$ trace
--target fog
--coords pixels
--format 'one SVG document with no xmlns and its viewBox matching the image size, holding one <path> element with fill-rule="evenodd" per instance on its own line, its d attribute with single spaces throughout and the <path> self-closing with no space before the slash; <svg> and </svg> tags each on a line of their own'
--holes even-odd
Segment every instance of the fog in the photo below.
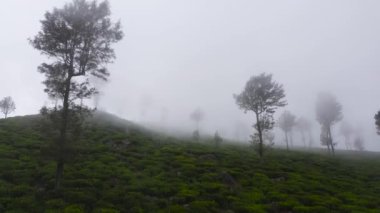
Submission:
<svg viewBox="0 0 380 213">
<path fill-rule="evenodd" d="M 111 74 L 108 82 L 97 84 L 101 92 L 98 103 L 98 108 L 135 122 L 173 132 L 191 132 L 197 126 L 190 118 L 190 114 L 199 107 L 204 113 L 204 119 L 199 123 L 201 134 L 213 134 L 217 129 L 222 137 L 247 140 L 254 118 L 253 114 L 246 114 L 237 107 L 233 95 L 241 92 L 250 76 L 265 72 L 273 74 L 274 80 L 284 85 L 288 105 L 275 113 L 276 118 L 285 110 L 289 110 L 298 117 L 304 116 L 313 122 L 314 145 L 319 146 L 320 127 L 315 118 L 315 105 L 317 94 L 324 91 L 333 93 L 342 105 L 344 120 L 362 132 L 366 149 L 380 151 L 380 138 L 376 133 L 373 117 L 380 108 L 380 89 L 378 85 L 380 64 L 380 1 L 347 1 L 259 1 L 195 0 L 191 1 L 145 0 L 133 1 L 109 0 L 114 20 L 121 20 L 125 38 L 115 46 L 117 59 L 109 67 Z M 0 60 L 2 77 L 0 81 L 0 97 L 12 96 L 17 106 L 15 115 L 37 114 L 40 108 L 49 101 L 41 83 L 44 76 L 37 72 L 37 66 L 47 60 L 30 46 L 27 39 L 33 37 L 39 30 L 43 14 L 54 7 L 61 7 L 65 1 L 57 0 L 36 0 L 32 2 L 25 0 L 5 1 L 0 9 L 2 32 L 0 43 Z M 339 148 L 344 150 L 345 146 L 339 131 L 339 122 L 333 130 Z M 282 135 L 278 133 L 275 144 L 284 144 Z M 302 144 L 295 135 L 295 143 Z"/>
</svg>

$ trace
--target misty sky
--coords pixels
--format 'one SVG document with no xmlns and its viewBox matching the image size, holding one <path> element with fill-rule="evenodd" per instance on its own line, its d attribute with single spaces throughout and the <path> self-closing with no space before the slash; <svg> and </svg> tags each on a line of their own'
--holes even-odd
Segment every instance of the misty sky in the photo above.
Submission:
<svg viewBox="0 0 380 213">
<path fill-rule="evenodd" d="M 149 0 L 126 1 L 122 0 L 110 0 L 113 19 L 121 21 L 125 35 L 124 39 L 115 45 L 117 59 L 109 67 L 111 74 L 108 82 L 99 84 L 102 94 L 99 107 L 107 111 L 136 122 L 158 124 L 166 128 L 194 129 L 195 125 L 189 118 L 189 114 L 198 107 L 204 111 L 205 119 L 200 123 L 202 131 L 212 133 L 216 130 L 229 137 L 235 137 L 237 127 L 249 129 L 254 117 L 239 110 L 232 96 L 235 93 L 240 93 L 249 77 L 264 72 L 273 73 L 274 79 L 284 85 L 289 105 L 285 108 L 298 116 L 305 116 L 314 122 L 315 143 L 319 144 L 319 127 L 315 120 L 315 108 L 316 94 L 321 91 L 331 91 L 342 105 L 345 120 L 361 130 L 366 143 L 366 148 L 370 150 L 380 150 L 380 136 L 376 136 L 373 116 L 380 108 L 380 59 L 380 1 L 375 0 L 307 1 L 303 0 L 295 1 L 211 0 Z M 0 42 L 0 61 L 2 77 L 0 81 L 0 97 L 11 95 L 16 103 L 16 114 L 21 115 L 37 113 L 41 106 L 50 102 L 43 90 L 43 75 L 37 72 L 37 66 L 47 59 L 30 46 L 27 39 L 33 37 L 40 29 L 39 20 L 43 19 L 43 14 L 54 7 L 60 7 L 67 1 L 57 0 L 13 0 L 3 2 L 0 11 L 2 31 Z M 339 143 L 338 147 L 343 148 L 343 142 L 338 133 L 338 125 L 334 130 Z M 283 135 L 278 135 L 276 141 L 281 144 Z M 276 113 L 277 117 L 285 109 L 281 109 Z"/>
</svg>

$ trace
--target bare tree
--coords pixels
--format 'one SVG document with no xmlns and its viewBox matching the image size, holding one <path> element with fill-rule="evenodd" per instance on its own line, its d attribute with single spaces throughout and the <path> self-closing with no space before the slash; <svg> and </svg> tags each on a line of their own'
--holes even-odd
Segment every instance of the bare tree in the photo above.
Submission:
<svg viewBox="0 0 380 213">
<path fill-rule="evenodd" d="M 321 144 L 326 143 L 327 146 L 329 151 L 331 150 L 332 154 L 335 154 L 334 148 L 335 144 L 332 137 L 331 128 L 334 124 L 338 122 L 343 118 L 342 111 L 342 107 L 340 103 L 338 103 L 335 97 L 329 93 L 320 93 L 318 96 L 316 106 L 316 114 L 317 120 L 320 124 L 322 126 L 321 137 L 321 139 L 323 135 L 324 140 Z"/>
<path fill-rule="evenodd" d="M 258 146 L 258 152 L 260 157 L 264 156 L 263 155 L 263 149 L 264 144 L 263 135 L 267 132 L 273 128 L 274 123 L 273 119 L 273 115 L 278 107 L 282 107 L 286 105 L 285 96 L 284 90 L 282 85 L 272 80 L 272 75 L 263 73 L 257 76 L 252 76 L 246 84 L 244 90 L 238 95 L 234 95 L 236 102 L 240 109 L 244 110 L 244 112 L 252 111 L 255 115 L 255 123 L 253 127 L 257 132 L 252 135 L 252 141 L 254 144 L 257 140 Z"/>
<path fill-rule="evenodd" d="M 289 150 L 289 134 L 292 134 L 292 130 L 293 128 L 296 124 L 296 118 L 293 114 L 288 111 L 284 111 L 279 118 L 278 122 L 277 123 L 279 127 L 285 134 L 285 139 L 287 150 Z M 292 139 L 291 137 L 290 143 L 293 144 Z"/>
<path fill-rule="evenodd" d="M 9 114 L 15 111 L 16 107 L 14 102 L 10 96 L 8 96 L 4 98 L 0 101 L 0 109 L 3 114 L 4 114 L 4 118 L 6 119 L 8 115 Z"/>
<path fill-rule="evenodd" d="M 345 122 L 345 121 L 340 124 L 340 128 L 339 130 L 340 134 L 344 137 L 345 141 L 345 145 L 347 150 L 352 150 L 351 137 L 354 131 L 353 127 L 347 122 Z"/>
<path fill-rule="evenodd" d="M 73 0 L 73 2 L 67 4 L 61 9 L 56 8 L 51 12 L 45 12 L 45 19 L 41 21 L 42 27 L 41 31 L 30 41 L 31 45 L 49 58 L 49 63 L 44 63 L 39 66 L 38 71 L 45 75 L 46 79 L 43 83 L 46 87 L 45 91 L 50 98 L 62 100 L 62 105 L 57 106 L 56 111 L 59 111 L 59 137 L 57 141 L 58 148 L 56 174 L 56 189 L 59 189 L 63 172 L 65 157 L 64 158 L 65 146 L 68 140 L 71 116 L 75 116 L 75 111 L 83 109 L 83 105 L 78 106 L 78 102 L 82 102 L 83 99 L 92 97 L 98 91 L 89 83 L 89 76 L 93 76 L 107 81 L 109 73 L 106 67 L 115 57 L 114 51 L 111 47 L 112 44 L 117 42 L 122 39 L 123 35 L 121 30 L 120 23 L 112 23 L 110 16 L 110 12 L 109 5 L 107 1 L 98 4 L 96 1 L 87 2 L 86 0 Z M 50 112 L 48 109 L 43 111 Z"/>
<path fill-rule="evenodd" d="M 296 128 L 299 132 L 301 134 L 301 138 L 302 142 L 306 148 L 306 135 L 307 133 L 309 140 L 308 142 L 308 146 L 311 147 L 313 142 L 311 131 L 311 122 L 307 119 L 303 117 L 301 117 L 297 119 L 296 124 Z"/>
</svg>

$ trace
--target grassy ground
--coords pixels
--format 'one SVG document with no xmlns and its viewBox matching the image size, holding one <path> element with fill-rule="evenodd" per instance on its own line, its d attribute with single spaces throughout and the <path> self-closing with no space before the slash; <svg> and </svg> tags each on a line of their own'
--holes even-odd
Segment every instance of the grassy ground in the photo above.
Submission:
<svg viewBox="0 0 380 213">
<path fill-rule="evenodd" d="M 371 155 L 356 155 L 354 159 L 344 154 L 334 158 L 323 154 L 296 151 L 290 152 L 272 149 L 262 163 L 248 146 L 224 145 L 218 148 L 206 142 L 202 144 L 154 135 L 132 128 L 125 132 L 125 126 L 131 125 L 120 120 L 116 123 L 106 119 L 101 122 L 95 120 L 85 133 L 82 141 L 78 143 L 76 157 L 66 165 L 62 190 L 53 191 L 55 164 L 41 153 L 47 146 L 39 131 L 38 118 L 31 116 L 0 120 L 0 212 L 380 212 L 380 156 L 375 154 Z"/>
</svg>

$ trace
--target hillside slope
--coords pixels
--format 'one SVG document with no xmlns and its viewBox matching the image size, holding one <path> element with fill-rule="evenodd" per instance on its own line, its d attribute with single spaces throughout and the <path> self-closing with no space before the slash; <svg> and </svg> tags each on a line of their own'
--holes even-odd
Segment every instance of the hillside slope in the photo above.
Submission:
<svg viewBox="0 0 380 213">
<path fill-rule="evenodd" d="M 361 156 L 351 159 L 346 156 L 333 158 L 325 155 L 297 152 L 287 152 L 283 150 L 271 150 L 262 163 L 248 146 L 227 145 L 217 148 L 206 142 L 202 144 L 157 135 L 141 130 L 131 123 L 106 114 L 93 117 L 81 141 L 76 147 L 76 157 L 66 164 L 62 191 L 57 192 L 53 191 L 55 163 L 44 156 L 43 152 L 48 142 L 40 135 L 39 116 L 28 116 L 0 120 L 0 212 L 377 212 L 380 208 L 380 155 Z"/>
</svg>

